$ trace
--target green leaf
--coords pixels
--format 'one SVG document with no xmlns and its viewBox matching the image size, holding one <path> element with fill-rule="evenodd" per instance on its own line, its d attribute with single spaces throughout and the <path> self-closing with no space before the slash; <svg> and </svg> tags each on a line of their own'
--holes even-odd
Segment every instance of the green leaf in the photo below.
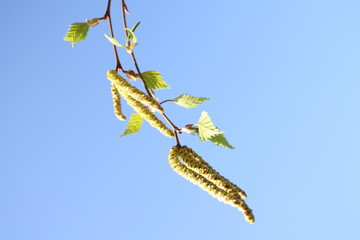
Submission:
<svg viewBox="0 0 360 240">
<path fill-rule="evenodd" d="M 139 26 L 140 22 L 137 22 L 131 30 L 133 32 L 135 32 L 136 28 Z"/>
<path fill-rule="evenodd" d="M 161 76 L 159 72 L 155 71 L 146 71 L 141 74 L 145 83 L 148 88 L 153 89 L 159 89 L 170 88 L 170 86 L 166 84 L 166 83 Z"/>
<path fill-rule="evenodd" d="M 196 97 L 185 94 L 181 94 L 181 95 L 177 97 L 172 101 L 175 103 L 183 107 L 188 108 L 193 108 L 197 106 L 203 102 L 207 100 L 210 100 L 210 98 Z"/>
<path fill-rule="evenodd" d="M 112 44 L 116 46 L 126 48 L 120 44 L 115 38 L 110 37 L 105 34 L 104 35 Z"/>
<path fill-rule="evenodd" d="M 208 139 L 216 145 L 223 147 L 225 147 L 231 149 L 235 149 L 234 147 L 230 145 L 226 138 L 225 138 L 223 134 L 219 134 L 214 136 Z M 185 126 L 182 130 L 191 134 L 195 134 L 195 135 L 199 136 L 199 129 L 196 127 L 191 127 L 192 124 L 189 124 L 189 126 Z"/>
<path fill-rule="evenodd" d="M 230 145 L 226 138 L 225 138 L 223 134 L 220 134 L 216 135 L 210 138 L 209 140 L 216 145 L 223 147 L 225 147 L 231 149 L 235 149 L 234 147 Z"/>
<path fill-rule="evenodd" d="M 75 42 L 84 41 L 87 35 L 89 29 L 89 25 L 86 23 L 74 23 L 72 24 L 71 24 L 65 37 L 64 38 L 65 41 L 71 41 L 72 47 L 74 47 Z"/>
<path fill-rule="evenodd" d="M 130 117 L 126 128 L 124 132 L 120 137 L 122 137 L 128 135 L 137 133 L 141 128 L 143 120 L 139 113 L 135 113 L 130 116 Z"/>
<path fill-rule="evenodd" d="M 214 126 L 213 122 L 212 122 L 210 117 L 207 112 L 203 111 L 201 114 L 200 118 L 198 123 L 199 135 L 201 141 L 209 140 L 212 137 L 216 135 L 222 134 L 223 132 L 219 130 L 216 126 Z"/>
<path fill-rule="evenodd" d="M 130 44 L 135 46 L 137 43 L 137 39 L 133 31 L 127 28 L 123 28 L 129 33 L 128 36 L 129 42 L 130 40 L 133 42 Z"/>
</svg>

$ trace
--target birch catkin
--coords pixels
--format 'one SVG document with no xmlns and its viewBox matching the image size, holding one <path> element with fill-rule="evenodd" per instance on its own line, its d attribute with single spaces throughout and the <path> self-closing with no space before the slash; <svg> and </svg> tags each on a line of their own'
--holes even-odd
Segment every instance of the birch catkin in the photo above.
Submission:
<svg viewBox="0 0 360 240">
<path fill-rule="evenodd" d="M 184 161 L 184 159 L 191 158 L 191 155 L 183 155 L 180 150 L 182 147 L 175 146 L 170 149 L 168 158 L 170 166 L 180 175 L 191 182 L 198 186 L 211 195 L 219 200 L 236 208 L 243 212 L 245 219 L 250 223 L 254 223 L 255 219 L 251 209 L 247 205 L 244 200 L 239 197 L 229 193 L 212 182 L 205 177 L 189 168 L 179 160 L 179 158 Z"/>
<path fill-rule="evenodd" d="M 185 145 L 180 148 L 180 154 L 183 158 L 184 163 L 191 169 L 196 172 L 202 175 L 227 192 L 231 194 L 238 195 L 242 198 L 247 198 L 247 194 L 240 188 L 229 180 L 224 177 L 214 169 L 200 156 L 192 149 Z"/>
<path fill-rule="evenodd" d="M 107 73 L 107 77 L 111 82 L 111 83 L 116 85 L 117 89 L 122 93 L 129 95 L 135 99 L 152 108 L 161 113 L 165 112 L 164 111 L 161 105 L 155 100 L 140 90 L 130 84 L 121 76 L 114 70 L 109 70 Z"/>
<path fill-rule="evenodd" d="M 135 99 L 131 96 L 124 93 L 122 93 L 123 98 L 127 101 L 128 105 L 132 107 L 136 112 L 140 114 L 142 118 L 148 121 L 150 125 L 157 129 L 163 134 L 168 137 L 172 137 L 171 138 L 175 136 L 174 132 L 167 127 L 162 121 L 157 118 L 153 112 L 152 112 L 145 106 L 139 101 Z"/>
<path fill-rule="evenodd" d="M 122 113 L 121 106 L 121 98 L 119 93 L 115 85 L 113 84 L 111 84 L 111 90 L 113 103 L 114 113 L 116 117 L 120 120 L 124 121 L 126 120 L 126 116 Z"/>
</svg>

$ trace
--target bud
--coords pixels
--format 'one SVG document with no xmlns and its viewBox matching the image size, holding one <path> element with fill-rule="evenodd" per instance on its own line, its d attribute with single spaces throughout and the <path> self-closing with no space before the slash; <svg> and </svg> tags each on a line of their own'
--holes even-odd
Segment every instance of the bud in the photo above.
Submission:
<svg viewBox="0 0 360 240">
<path fill-rule="evenodd" d="M 103 20 L 105 19 L 103 18 L 94 18 L 92 19 L 86 19 L 86 23 L 91 27 L 95 27 L 97 25 Z"/>
</svg>

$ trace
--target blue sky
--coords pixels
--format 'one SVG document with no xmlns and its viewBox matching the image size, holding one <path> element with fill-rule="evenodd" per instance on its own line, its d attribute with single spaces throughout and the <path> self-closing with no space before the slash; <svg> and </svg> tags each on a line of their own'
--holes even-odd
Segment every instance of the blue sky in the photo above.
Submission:
<svg viewBox="0 0 360 240">
<path fill-rule="evenodd" d="M 107 1 L 34 1 L 28 2 L 3 2 L 3 19 L 0 55 L 2 78 L 0 82 L 1 128 L 0 151 L 0 238 L 6 240 L 145 239 L 268 239 L 272 240 L 323 239 L 359 239 L 359 203 L 360 116 L 359 112 L 360 92 L 359 49 L 360 35 L 359 1 L 221 1 L 128 1 L 130 26 L 141 20 L 137 35 L 140 42 L 135 51 L 142 71 L 158 70 L 173 89 L 156 92 L 161 100 L 171 99 L 183 93 L 212 98 L 191 111 L 169 103 L 164 104 L 167 114 L 179 126 L 196 122 L 201 112 L 207 111 L 216 125 L 220 127 L 236 150 L 228 150 L 185 134 L 181 136 L 181 143 L 190 146 L 222 174 L 243 188 L 248 194 L 247 202 L 254 211 L 257 223 L 249 225 L 238 210 L 218 201 L 178 175 L 168 166 L 167 153 L 176 141 L 163 136 L 146 123 L 138 134 L 118 139 L 126 125 L 113 116 L 111 97 L 106 71 L 115 67 L 111 45 L 102 35 L 109 32 L 106 21 L 91 30 L 86 41 L 77 44 L 75 48 L 63 40 L 69 24 L 104 15 Z M 113 19 L 118 40 L 123 40 L 119 1 L 113 1 Z M 134 69 L 127 54 L 122 51 L 120 58 L 125 68 Z M 132 110 L 125 107 L 125 114 L 130 115 Z"/>
</svg>

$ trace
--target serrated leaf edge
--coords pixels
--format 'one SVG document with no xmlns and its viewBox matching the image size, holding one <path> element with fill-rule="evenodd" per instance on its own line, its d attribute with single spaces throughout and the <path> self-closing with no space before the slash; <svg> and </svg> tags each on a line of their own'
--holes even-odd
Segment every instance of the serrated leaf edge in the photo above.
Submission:
<svg viewBox="0 0 360 240">
<path fill-rule="evenodd" d="M 134 134 L 140 131 L 141 128 L 143 123 L 143 119 L 139 113 L 135 113 L 131 115 L 128 122 L 123 134 L 118 137 L 121 137 L 129 135 Z"/>
<path fill-rule="evenodd" d="M 193 96 L 188 94 L 182 94 L 180 95 L 174 99 L 173 98 L 173 102 L 179 105 L 180 106 L 190 109 L 196 107 L 201 104 L 205 101 L 210 100 L 210 98 L 200 97 Z"/>
<path fill-rule="evenodd" d="M 210 117 L 206 111 L 203 111 L 201 114 L 198 124 L 199 132 L 199 136 L 201 141 L 204 141 L 209 139 L 213 136 L 224 133 L 218 129 L 212 122 Z M 206 130 L 206 131 L 203 130 L 207 129 Z"/>
</svg>

